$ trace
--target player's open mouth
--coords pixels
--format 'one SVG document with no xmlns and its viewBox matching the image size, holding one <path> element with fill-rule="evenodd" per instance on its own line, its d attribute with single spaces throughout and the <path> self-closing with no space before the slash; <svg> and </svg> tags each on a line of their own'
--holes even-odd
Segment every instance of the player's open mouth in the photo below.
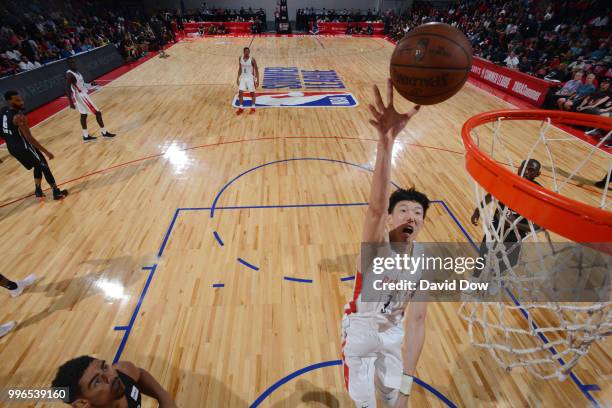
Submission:
<svg viewBox="0 0 612 408">
<path fill-rule="evenodd" d="M 409 226 L 405 227 L 404 227 L 402 231 L 403 233 L 412 234 L 414 230 L 413 227 Z"/>
</svg>

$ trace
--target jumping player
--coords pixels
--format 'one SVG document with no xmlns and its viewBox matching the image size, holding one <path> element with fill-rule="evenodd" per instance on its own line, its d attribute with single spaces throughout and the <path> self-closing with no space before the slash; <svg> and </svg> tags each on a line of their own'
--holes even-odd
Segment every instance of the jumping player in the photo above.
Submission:
<svg viewBox="0 0 612 408">
<path fill-rule="evenodd" d="M 87 356 L 81 356 L 65 363 L 59 368 L 55 378 L 52 383 L 52 387 L 61 388 L 68 388 L 68 398 L 67 403 L 76 408 L 141 408 L 141 394 L 149 395 L 157 400 L 160 408 L 177 408 L 172 398 L 155 379 L 150 373 L 128 361 L 120 361 L 113 365 L 109 365 L 106 361 Z"/>
<path fill-rule="evenodd" d="M 380 396 L 386 407 L 406 408 L 416 367 L 424 342 L 427 302 L 412 302 L 405 319 L 405 310 L 413 292 L 409 296 L 391 295 L 383 302 L 368 302 L 363 298 L 362 285 L 365 275 L 373 273 L 370 267 L 357 273 L 352 300 L 345 307 L 345 312 L 342 322 L 342 356 L 344 364 L 345 385 L 357 408 L 376 408 L 376 394 Z M 378 147 L 368 206 L 362 232 L 363 243 L 387 243 L 384 248 L 390 254 L 410 254 L 414 256 L 422 250 L 415 240 L 423 226 L 429 201 L 426 195 L 414 189 L 398 189 L 389 196 L 392 153 L 395 139 L 421 107 L 416 105 L 408 114 L 398 114 L 393 105 L 393 87 L 389 79 L 387 96 L 388 106 L 384 105 L 379 89 L 375 87 L 376 106 L 369 106 L 374 118 L 371 122 L 378 131 Z M 409 334 L 405 340 L 403 325 Z M 398 275 L 398 279 L 412 278 Z"/>
<path fill-rule="evenodd" d="M 60 200 L 68 195 L 68 190 L 60 190 L 56 184 L 54 177 L 43 154 L 44 153 L 51 161 L 55 156 L 43 147 L 32 135 L 25 115 L 21 112 L 24 107 L 24 102 L 20 95 L 15 91 L 7 91 L 4 96 L 8 106 L 1 109 L 0 114 L 2 129 L 1 134 L 6 143 L 9 153 L 13 156 L 28 170 L 33 169 L 35 185 L 35 196 L 39 198 L 45 197 L 41 185 L 42 176 L 44 175 L 46 182 L 52 187 L 54 200 Z"/>
<path fill-rule="evenodd" d="M 85 82 L 83 77 L 76 67 L 76 62 L 73 58 L 69 58 L 67 62 L 69 69 L 66 73 L 66 84 L 65 91 L 69 101 L 71 109 L 77 109 L 81 116 L 80 120 L 83 133 L 83 141 L 88 142 L 96 139 L 98 137 L 90 136 L 87 129 L 87 117 L 88 113 L 94 114 L 101 129 L 102 136 L 106 138 L 114 138 L 116 135 L 107 131 L 102 118 L 102 114 L 95 105 L 88 94 L 88 89 L 92 87 Z"/>
<path fill-rule="evenodd" d="M 246 46 L 243 51 L 243 56 L 239 58 L 239 66 L 237 80 L 237 84 L 239 87 L 239 108 L 236 113 L 238 116 L 244 112 L 243 105 L 243 92 L 250 92 L 252 102 L 250 114 L 255 113 L 256 99 L 255 89 L 259 87 L 259 74 L 257 64 L 254 58 L 250 57 L 250 49 Z"/>
</svg>

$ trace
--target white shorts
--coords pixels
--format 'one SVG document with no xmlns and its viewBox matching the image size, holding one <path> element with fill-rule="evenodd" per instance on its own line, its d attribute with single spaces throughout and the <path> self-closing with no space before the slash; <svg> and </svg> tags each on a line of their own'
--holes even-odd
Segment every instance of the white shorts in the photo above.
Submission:
<svg viewBox="0 0 612 408">
<path fill-rule="evenodd" d="M 255 88 L 254 79 L 253 77 L 241 77 L 239 81 L 239 91 L 248 92 L 255 92 Z"/>
<path fill-rule="evenodd" d="M 344 366 L 345 385 L 356 406 L 363 406 L 371 401 L 376 401 L 375 382 L 376 375 L 381 384 L 388 388 L 399 389 L 401 382 L 403 370 L 401 351 L 404 334 L 403 325 L 394 326 L 383 332 L 378 332 L 378 325 L 373 319 L 353 314 L 345 315 L 342 321 L 342 355 Z"/>
<path fill-rule="evenodd" d="M 88 113 L 94 114 L 99 111 L 96 106 L 86 93 L 85 94 L 78 92 L 73 93 L 73 97 L 76 109 L 78 110 L 80 114 L 90 114 Z"/>
</svg>

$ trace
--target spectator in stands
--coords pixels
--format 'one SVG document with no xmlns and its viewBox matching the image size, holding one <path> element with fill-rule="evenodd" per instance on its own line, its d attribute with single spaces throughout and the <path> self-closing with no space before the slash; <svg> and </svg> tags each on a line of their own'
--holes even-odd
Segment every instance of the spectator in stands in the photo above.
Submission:
<svg viewBox="0 0 612 408">
<path fill-rule="evenodd" d="M 565 82 L 568 78 L 570 74 L 569 74 L 566 63 L 560 63 L 557 67 L 553 68 L 544 78 L 545 80 L 557 82 Z"/>
<path fill-rule="evenodd" d="M 204 37 L 205 33 L 205 26 L 202 24 L 200 24 L 198 28 L 198 34 L 200 37 Z"/>
<path fill-rule="evenodd" d="M 28 59 L 28 57 L 24 55 L 21 61 L 18 65 L 21 71 L 26 71 L 37 68 L 42 66 L 38 61 L 32 62 Z"/>
<path fill-rule="evenodd" d="M 368 23 L 367 30 L 367 35 L 373 35 L 374 31 L 373 25 L 370 23 L 369 25 Z"/>
<path fill-rule="evenodd" d="M 512 69 L 517 70 L 518 68 L 519 60 L 514 51 L 510 51 L 510 52 L 504 61 L 504 62 L 509 69 Z"/>
<path fill-rule="evenodd" d="M 228 32 L 224 24 L 222 22 L 221 25 L 220 25 L 218 30 L 219 32 L 219 34 L 224 35 L 228 33 Z"/>
<path fill-rule="evenodd" d="M 608 47 L 606 43 L 602 42 L 599 46 L 597 50 L 593 51 L 591 54 L 590 59 L 596 61 L 604 59 L 608 54 Z"/>
<path fill-rule="evenodd" d="M 576 109 L 577 112 L 599 115 L 602 113 L 601 110 L 604 106 L 610 99 L 610 81 L 603 81 L 600 86 L 598 90 L 590 94 L 583 99 L 580 104 Z"/>
<path fill-rule="evenodd" d="M 521 61 L 518 65 L 518 70 L 521 72 L 531 74 L 533 70 L 533 66 L 526 55 L 521 56 Z"/>
<path fill-rule="evenodd" d="M 566 82 L 562 88 L 553 93 L 549 95 L 545 104 L 548 108 L 555 107 L 557 102 L 560 98 L 565 98 L 569 97 L 577 92 L 578 88 L 582 85 L 583 71 L 576 71 L 572 80 Z"/>
<path fill-rule="evenodd" d="M 557 101 L 560 110 L 574 111 L 580 104 L 585 97 L 596 91 L 596 88 L 594 84 L 595 78 L 594 74 L 591 73 L 587 75 L 585 83 L 580 85 L 577 90 L 576 93 L 567 98 L 561 98 Z"/>
</svg>

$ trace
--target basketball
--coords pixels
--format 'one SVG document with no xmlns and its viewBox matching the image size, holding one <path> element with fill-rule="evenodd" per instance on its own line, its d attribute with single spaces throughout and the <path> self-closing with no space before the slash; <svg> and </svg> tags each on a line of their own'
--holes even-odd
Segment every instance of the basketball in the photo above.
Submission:
<svg viewBox="0 0 612 408">
<path fill-rule="evenodd" d="M 472 64 L 472 48 L 470 42 L 460 30 L 447 24 L 435 22 L 421 25 L 409 32 L 404 37 L 397 45 L 391 57 L 390 72 L 391 79 L 395 88 L 403 97 L 416 104 L 427 105 L 437 104 L 446 100 L 458 92 L 467 80 Z"/>
</svg>

